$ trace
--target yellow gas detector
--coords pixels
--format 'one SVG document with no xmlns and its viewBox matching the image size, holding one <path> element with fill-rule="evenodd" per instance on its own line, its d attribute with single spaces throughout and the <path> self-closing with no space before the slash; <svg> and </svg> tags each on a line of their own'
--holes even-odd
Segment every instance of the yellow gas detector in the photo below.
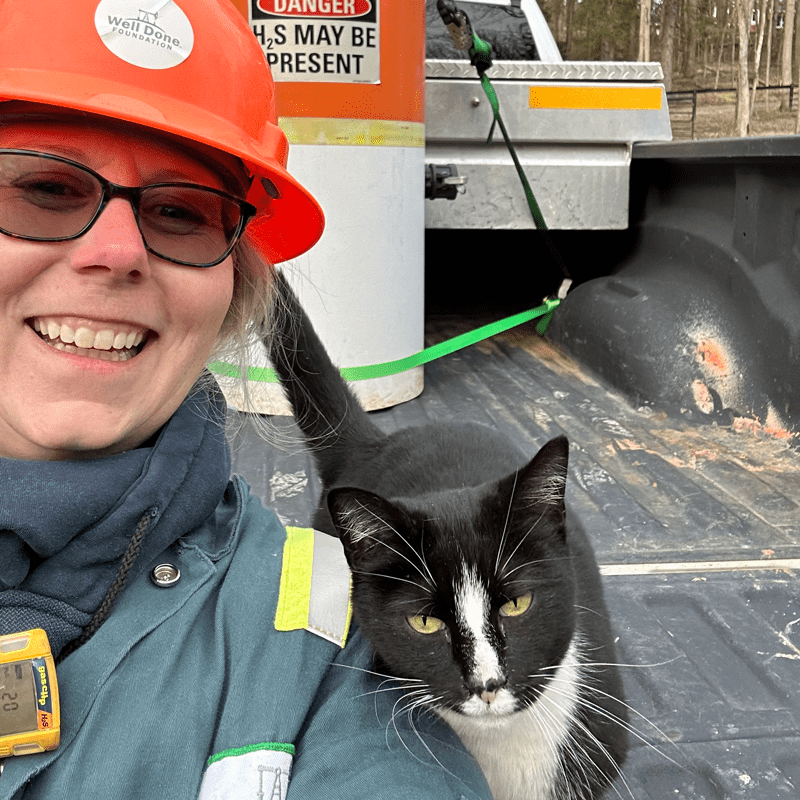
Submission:
<svg viewBox="0 0 800 800">
<path fill-rule="evenodd" d="M 58 747 L 60 735 L 60 710 L 55 668 L 46 632 L 40 628 L 17 633 L 0 636 L 0 758 L 37 753 Z"/>
</svg>

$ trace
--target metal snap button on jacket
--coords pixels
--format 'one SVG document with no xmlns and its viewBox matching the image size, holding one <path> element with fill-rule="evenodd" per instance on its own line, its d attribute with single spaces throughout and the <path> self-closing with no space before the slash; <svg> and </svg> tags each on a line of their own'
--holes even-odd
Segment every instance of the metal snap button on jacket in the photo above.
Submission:
<svg viewBox="0 0 800 800">
<path fill-rule="evenodd" d="M 151 576 L 153 583 L 160 587 L 170 587 L 176 584 L 180 579 L 180 571 L 178 567 L 169 563 L 158 564 L 152 571 Z"/>
</svg>

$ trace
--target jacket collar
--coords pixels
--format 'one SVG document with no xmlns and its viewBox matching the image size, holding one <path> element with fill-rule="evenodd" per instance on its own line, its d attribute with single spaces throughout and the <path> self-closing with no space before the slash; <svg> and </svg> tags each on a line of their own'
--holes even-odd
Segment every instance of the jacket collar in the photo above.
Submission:
<svg viewBox="0 0 800 800">
<path fill-rule="evenodd" d="M 78 634 L 105 597 L 117 573 L 119 562 L 139 521 L 145 514 L 152 517 L 141 551 L 127 578 L 130 583 L 152 558 L 210 516 L 223 495 L 230 473 L 230 458 L 224 435 L 225 404 L 218 390 L 192 392 L 161 431 L 154 445 L 103 459 L 75 462 L 34 462 L 0 459 L 0 530 L 0 633 L 7 633 L 39 626 L 47 630 L 55 653 Z"/>
</svg>

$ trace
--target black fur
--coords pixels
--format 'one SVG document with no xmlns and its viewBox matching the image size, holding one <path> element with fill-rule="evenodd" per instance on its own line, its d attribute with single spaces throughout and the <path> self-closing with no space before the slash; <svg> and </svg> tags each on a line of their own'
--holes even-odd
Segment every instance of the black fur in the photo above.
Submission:
<svg viewBox="0 0 800 800">
<path fill-rule="evenodd" d="M 586 532 L 567 515 L 564 499 L 568 457 L 567 438 L 556 437 L 529 460 L 509 439 L 483 425 L 437 423 L 384 435 L 363 411 L 343 381 L 283 277 L 278 274 L 276 331 L 266 343 L 298 422 L 310 445 L 323 482 L 323 496 L 314 520 L 315 527 L 340 537 L 353 575 L 354 617 L 375 651 L 376 667 L 387 674 L 420 682 L 424 689 L 409 693 L 409 706 L 427 706 L 447 717 L 448 710 L 464 717 L 469 700 L 479 715 L 467 718 L 468 726 L 491 720 L 490 707 L 505 689 L 505 702 L 515 704 L 509 716 L 536 704 L 548 685 L 560 691 L 556 670 L 575 641 L 581 673 L 579 698 L 570 727 L 570 746 L 561 746 L 558 770 L 545 793 L 525 793 L 525 798 L 597 798 L 617 775 L 626 752 L 625 713 L 616 657 L 598 570 Z M 482 682 L 476 672 L 478 648 L 456 607 L 458 590 L 476 579 L 486 590 L 488 605 L 486 637 L 498 659 L 496 674 Z M 486 774 L 496 798 L 523 797 L 513 782 Z M 416 632 L 408 622 L 413 616 L 442 620 L 442 630 L 432 634 Z M 508 617 L 500 608 L 528 594 L 533 598 L 528 612 Z M 479 744 L 464 741 L 482 764 Z M 517 757 L 509 770 L 522 768 Z"/>
</svg>

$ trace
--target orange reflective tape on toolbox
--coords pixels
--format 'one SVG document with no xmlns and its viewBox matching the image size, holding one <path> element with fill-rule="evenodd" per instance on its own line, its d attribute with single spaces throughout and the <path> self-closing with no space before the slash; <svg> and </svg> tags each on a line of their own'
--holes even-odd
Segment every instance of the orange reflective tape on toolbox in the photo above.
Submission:
<svg viewBox="0 0 800 800">
<path fill-rule="evenodd" d="M 553 109 L 582 109 L 637 110 L 659 110 L 662 105 L 662 88 L 658 86 L 582 86 L 541 85 L 529 87 L 529 104 L 530 108 Z"/>
</svg>

